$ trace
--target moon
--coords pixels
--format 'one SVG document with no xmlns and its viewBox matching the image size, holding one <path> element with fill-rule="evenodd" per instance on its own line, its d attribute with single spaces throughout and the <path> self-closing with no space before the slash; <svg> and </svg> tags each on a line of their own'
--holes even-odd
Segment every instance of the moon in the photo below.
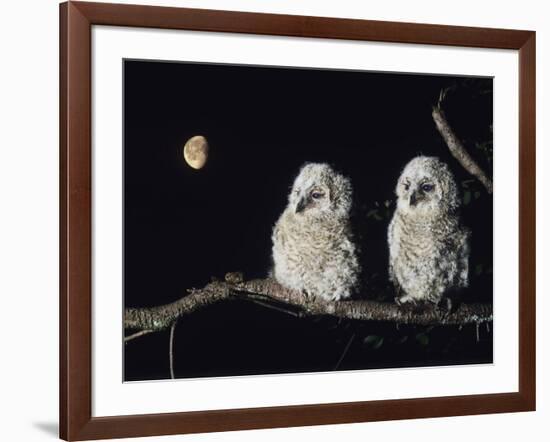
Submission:
<svg viewBox="0 0 550 442">
<path fill-rule="evenodd" d="M 206 163 L 208 158 L 209 148 L 208 142 L 204 136 L 198 135 L 190 138 L 185 144 L 183 151 L 184 158 L 188 165 L 197 170 L 203 168 Z"/>
</svg>

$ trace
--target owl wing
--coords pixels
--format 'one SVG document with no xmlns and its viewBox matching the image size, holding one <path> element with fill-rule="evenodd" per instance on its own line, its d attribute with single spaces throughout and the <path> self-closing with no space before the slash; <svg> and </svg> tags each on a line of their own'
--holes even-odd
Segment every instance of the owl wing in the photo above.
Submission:
<svg viewBox="0 0 550 442">
<path fill-rule="evenodd" d="M 470 238 L 471 234 L 469 230 L 464 227 L 461 232 L 458 253 L 458 270 L 459 268 L 458 283 L 459 287 L 468 287 L 469 264 L 470 246 Z"/>
<path fill-rule="evenodd" d="M 395 275 L 393 266 L 391 262 L 389 264 L 388 270 L 388 274 L 390 282 L 393 284 L 397 291 L 399 291 L 402 289 L 401 288 Z"/>
<path fill-rule="evenodd" d="M 398 295 L 402 291 L 399 283 L 395 274 L 395 273 L 392 261 L 391 250 L 395 240 L 394 230 L 395 228 L 395 216 L 391 221 L 388 228 L 388 243 L 390 258 L 389 256 L 388 276 L 390 280 L 394 286 L 396 290 Z"/>
<path fill-rule="evenodd" d="M 278 243 L 280 244 L 280 243 L 284 242 L 283 240 L 282 225 L 284 222 L 284 212 L 282 216 L 278 219 L 273 228 L 272 235 L 272 241 L 274 245 Z"/>
</svg>

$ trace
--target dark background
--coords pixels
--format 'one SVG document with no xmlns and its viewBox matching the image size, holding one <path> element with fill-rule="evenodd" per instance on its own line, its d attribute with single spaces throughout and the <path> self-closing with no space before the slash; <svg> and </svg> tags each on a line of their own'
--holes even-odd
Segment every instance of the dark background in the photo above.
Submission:
<svg viewBox="0 0 550 442">
<path fill-rule="evenodd" d="M 450 123 L 485 171 L 492 172 L 492 79 L 439 76 L 125 60 L 124 69 L 124 303 L 126 307 L 156 306 L 181 298 L 188 288 L 205 286 L 213 276 L 222 279 L 227 271 L 243 271 L 246 278 L 266 276 L 270 266 L 272 226 L 286 205 L 288 191 L 301 165 L 307 161 L 328 162 L 352 178 L 355 199 L 354 222 L 365 251 L 365 296 L 381 299 L 394 297 L 387 283 L 386 229 L 394 207 L 393 189 L 401 170 L 410 159 L 419 154 L 438 156 L 449 164 L 463 190 L 465 223 L 472 229 L 471 288 L 463 294 L 464 301 L 492 301 L 492 199 L 450 155 L 431 118 L 431 106 L 436 103 L 441 89 L 451 86 L 444 105 Z M 177 325 L 175 340 L 175 376 L 192 377 L 492 362 L 492 331 L 482 328 L 478 342 L 475 327 L 420 327 L 346 321 L 324 318 L 299 319 L 243 301 L 219 304 L 181 319 Z M 125 344 L 125 381 L 168 378 L 168 331 L 145 336 Z M 185 142 L 194 135 L 204 135 L 210 143 L 210 157 L 205 167 L 197 172 L 185 163 L 182 152 Z"/>
</svg>

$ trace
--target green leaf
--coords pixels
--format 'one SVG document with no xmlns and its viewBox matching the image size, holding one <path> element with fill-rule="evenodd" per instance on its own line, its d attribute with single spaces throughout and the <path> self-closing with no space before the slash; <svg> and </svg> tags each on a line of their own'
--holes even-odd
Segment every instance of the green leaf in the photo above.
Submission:
<svg viewBox="0 0 550 442">
<path fill-rule="evenodd" d="M 384 341 L 384 337 L 379 336 L 375 335 L 369 335 L 364 338 L 363 343 L 368 346 L 375 350 L 379 349 L 382 345 Z"/>
<path fill-rule="evenodd" d="M 415 337 L 418 343 L 423 346 L 427 346 L 429 343 L 429 336 L 424 333 L 418 333 Z"/>
<path fill-rule="evenodd" d="M 468 205 L 470 203 L 471 199 L 471 191 L 467 190 L 469 191 L 465 191 L 463 197 L 463 203 L 464 205 Z"/>
<path fill-rule="evenodd" d="M 405 335 L 403 336 L 397 340 L 397 343 L 400 344 L 404 344 L 408 339 L 408 335 Z"/>
<path fill-rule="evenodd" d="M 374 335 L 369 335 L 364 338 L 363 343 L 368 345 L 372 344 L 380 339 L 380 336 Z"/>
</svg>

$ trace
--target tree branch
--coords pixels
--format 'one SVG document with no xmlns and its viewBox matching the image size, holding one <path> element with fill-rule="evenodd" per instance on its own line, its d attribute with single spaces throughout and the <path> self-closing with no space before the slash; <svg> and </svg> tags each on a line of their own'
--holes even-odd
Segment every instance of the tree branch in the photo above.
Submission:
<svg viewBox="0 0 550 442">
<path fill-rule="evenodd" d="M 467 151 L 450 126 L 441 107 L 441 103 L 445 96 L 447 90 L 443 90 L 440 95 L 440 98 L 437 105 L 433 107 L 432 116 L 437 128 L 447 145 L 451 153 L 463 167 L 468 172 L 479 180 L 485 187 L 488 193 L 491 194 L 493 185 L 491 180 L 484 172 Z"/>
<path fill-rule="evenodd" d="M 159 331 L 168 328 L 181 317 L 213 304 L 234 299 L 241 299 L 255 301 L 262 299 L 267 302 L 277 303 L 286 307 L 277 309 L 287 312 L 289 309 L 299 317 L 328 315 L 339 318 L 367 321 L 393 322 L 400 324 L 442 325 L 476 324 L 490 322 L 493 318 L 491 304 L 462 304 L 455 312 L 445 314 L 436 308 L 427 308 L 417 311 L 413 309 L 401 307 L 393 303 L 364 300 L 352 300 L 332 302 L 284 288 L 272 279 L 257 279 L 248 281 L 234 282 L 226 276 L 226 281 L 211 282 L 202 289 L 191 289 L 187 295 L 170 304 L 149 308 L 127 308 L 125 312 L 124 325 L 126 329 L 150 330 Z"/>
</svg>

